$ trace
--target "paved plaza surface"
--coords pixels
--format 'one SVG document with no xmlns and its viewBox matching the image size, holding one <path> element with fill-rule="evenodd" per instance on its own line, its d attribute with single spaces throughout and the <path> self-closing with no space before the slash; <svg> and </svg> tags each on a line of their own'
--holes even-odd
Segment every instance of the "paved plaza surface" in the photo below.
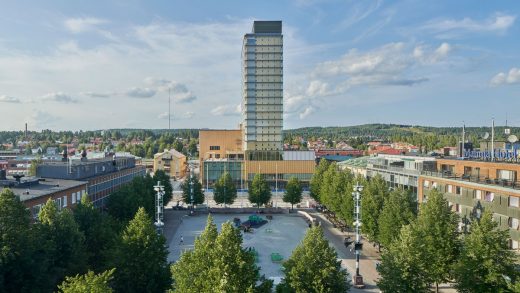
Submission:
<svg viewBox="0 0 520 293">
<path fill-rule="evenodd" d="M 281 265 L 271 261 L 271 253 L 278 252 L 286 259 L 290 256 L 294 248 L 300 243 L 308 228 L 307 224 L 301 216 L 295 215 L 279 215 L 275 214 L 272 221 L 264 225 L 257 229 L 252 233 L 243 233 L 243 247 L 253 247 L 259 252 L 259 260 L 256 264 L 261 267 L 261 274 L 265 274 L 267 277 L 282 278 L 283 274 L 280 269 Z M 203 230 L 206 224 L 207 214 L 200 214 L 195 216 L 185 216 L 170 241 L 168 261 L 176 261 L 183 250 L 193 249 L 194 240 Z M 221 224 L 227 221 L 231 221 L 236 217 L 245 222 L 248 218 L 249 214 L 213 214 L 214 221 L 220 231 Z M 184 243 L 180 243 L 181 236 L 183 236 Z M 260 216 L 265 219 L 265 214 Z"/>
</svg>

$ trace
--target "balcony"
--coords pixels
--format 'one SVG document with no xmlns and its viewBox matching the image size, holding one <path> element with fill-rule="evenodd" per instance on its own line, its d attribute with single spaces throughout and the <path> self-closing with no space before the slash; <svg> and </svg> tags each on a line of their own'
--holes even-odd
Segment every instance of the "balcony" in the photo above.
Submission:
<svg viewBox="0 0 520 293">
<path fill-rule="evenodd" d="M 502 187 L 509 188 L 517 190 L 520 190 L 520 181 L 516 180 L 498 179 L 492 179 L 488 177 L 477 176 L 464 174 L 456 174 L 450 171 L 437 172 L 431 171 L 422 171 L 421 175 L 448 179 L 455 180 L 463 182 L 468 182 L 482 184 L 497 187 Z"/>
</svg>

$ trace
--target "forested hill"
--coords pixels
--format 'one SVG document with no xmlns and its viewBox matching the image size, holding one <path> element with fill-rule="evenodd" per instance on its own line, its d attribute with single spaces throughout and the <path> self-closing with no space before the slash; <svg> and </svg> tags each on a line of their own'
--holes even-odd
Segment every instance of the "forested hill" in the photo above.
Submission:
<svg viewBox="0 0 520 293">
<path fill-rule="evenodd" d="M 364 125 L 337 127 L 308 127 L 295 129 L 285 130 L 283 134 L 294 136 L 292 137 L 300 136 L 306 139 L 319 138 L 323 138 L 335 140 L 342 140 L 356 137 L 366 139 L 379 139 L 397 141 L 401 137 L 426 136 L 430 135 L 437 136 L 461 136 L 462 132 L 462 127 L 437 127 L 391 124 L 366 124 Z M 487 132 L 491 134 L 491 127 L 466 127 L 466 133 L 469 139 L 473 139 L 477 140 Z M 495 129 L 496 139 L 505 139 L 504 130 L 506 127 L 498 125 Z M 520 127 L 507 127 L 511 129 L 511 134 L 515 134 L 520 136 Z"/>
</svg>

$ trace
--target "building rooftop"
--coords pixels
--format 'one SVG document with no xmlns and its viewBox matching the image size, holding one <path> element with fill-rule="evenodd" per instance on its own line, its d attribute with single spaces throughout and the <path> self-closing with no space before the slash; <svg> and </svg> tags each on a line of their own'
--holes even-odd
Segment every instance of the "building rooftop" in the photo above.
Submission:
<svg viewBox="0 0 520 293">
<path fill-rule="evenodd" d="M 346 166 L 361 167 L 366 168 L 369 157 L 370 158 L 372 157 L 368 156 L 363 156 L 365 157 L 354 158 L 337 163 L 340 166 Z"/>
<path fill-rule="evenodd" d="M 252 33 L 256 34 L 261 33 L 282 33 L 282 21 L 255 21 L 254 20 Z"/>
<path fill-rule="evenodd" d="M 87 184 L 87 182 L 81 181 L 70 180 L 52 179 L 40 179 L 37 184 L 34 184 L 28 187 L 0 187 L 0 193 L 3 189 L 7 188 L 11 189 L 15 195 L 19 196 L 21 201 L 25 201 L 36 198 L 48 195 L 57 192 L 65 190 Z"/>
</svg>

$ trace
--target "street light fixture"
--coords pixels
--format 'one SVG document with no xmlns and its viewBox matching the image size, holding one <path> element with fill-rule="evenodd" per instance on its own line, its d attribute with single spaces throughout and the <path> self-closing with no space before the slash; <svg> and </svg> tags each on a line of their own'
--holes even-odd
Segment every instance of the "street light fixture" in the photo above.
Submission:
<svg viewBox="0 0 520 293">
<path fill-rule="evenodd" d="M 358 183 L 357 182 L 353 189 L 354 191 L 352 194 L 355 200 L 355 211 L 354 211 L 356 222 L 355 220 L 356 232 L 356 237 L 354 245 L 354 248 L 356 256 L 356 273 L 353 279 L 354 287 L 359 288 L 364 288 L 364 284 L 362 275 L 360 275 L 359 271 L 360 257 L 360 253 L 362 249 L 362 245 L 360 237 L 360 225 L 361 227 L 360 218 L 360 214 L 361 212 L 360 207 L 361 193 L 363 190 L 363 186 Z"/>
<path fill-rule="evenodd" d="M 157 181 L 157 185 L 154 186 L 154 190 L 156 191 L 156 211 L 155 220 L 156 220 L 154 224 L 156 226 L 158 234 L 162 234 L 162 227 L 164 226 L 163 219 L 163 195 L 165 194 L 164 187 L 165 186 L 162 186 L 160 181 Z"/>
</svg>

